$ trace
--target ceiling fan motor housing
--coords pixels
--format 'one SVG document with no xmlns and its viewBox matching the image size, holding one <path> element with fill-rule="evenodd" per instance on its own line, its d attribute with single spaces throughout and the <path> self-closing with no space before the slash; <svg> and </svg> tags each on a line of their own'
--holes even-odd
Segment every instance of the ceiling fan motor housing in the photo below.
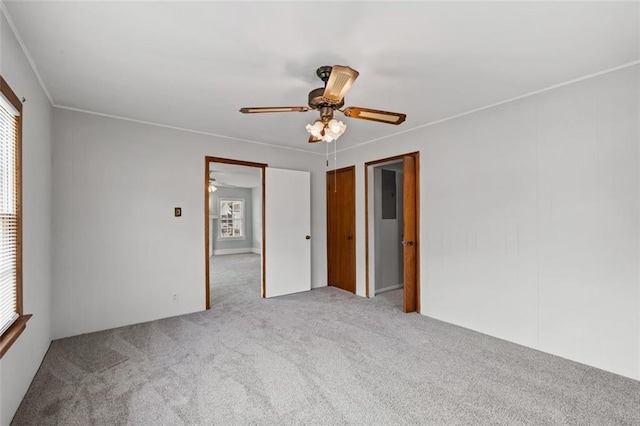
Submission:
<svg viewBox="0 0 640 426">
<path fill-rule="evenodd" d="M 316 73 L 319 78 L 326 84 L 330 76 L 333 69 L 333 67 L 331 66 L 322 66 L 317 69 Z"/>
<path fill-rule="evenodd" d="M 325 83 L 325 87 L 318 88 L 311 91 L 308 96 L 308 104 L 310 108 L 319 110 L 322 122 L 328 122 L 333 116 L 333 111 L 344 106 L 344 98 L 339 101 L 341 102 L 333 102 L 323 97 L 326 85 L 333 69 L 333 66 L 320 66 L 316 72 L 317 76 Z"/>
<path fill-rule="evenodd" d="M 327 101 L 323 96 L 325 88 L 321 87 L 313 90 L 309 92 L 308 99 L 308 104 L 310 108 L 314 109 L 318 109 L 324 107 L 330 107 L 333 109 L 338 109 L 344 106 L 344 98 L 338 103 L 332 103 Z"/>
</svg>

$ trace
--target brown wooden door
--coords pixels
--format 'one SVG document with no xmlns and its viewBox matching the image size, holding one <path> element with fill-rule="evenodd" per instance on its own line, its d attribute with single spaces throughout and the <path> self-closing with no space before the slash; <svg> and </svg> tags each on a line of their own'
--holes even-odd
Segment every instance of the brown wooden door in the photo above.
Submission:
<svg viewBox="0 0 640 426">
<path fill-rule="evenodd" d="M 414 156 L 408 155 L 403 156 L 403 208 L 404 212 L 403 235 L 404 265 L 404 289 L 403 308 L 404 312 L 415 312 L 417 309 L 417 290 L 416 286 L 417 276 L 416 254 L 417 248 L 416 227 L 417 229 L 416 220 L 417 215 L 416 204 L 416 160 Z"/>
<path fill-rule="evenodd" d="M 352 166 L 334 171 L 327 172 L 327 253 L 328 275 L 328 285 L 337 287 L 347 291 L 355 293 L 356 285 L 355 266 L 356 262 L 355 239 L 355 167 Z"/>
</svg>

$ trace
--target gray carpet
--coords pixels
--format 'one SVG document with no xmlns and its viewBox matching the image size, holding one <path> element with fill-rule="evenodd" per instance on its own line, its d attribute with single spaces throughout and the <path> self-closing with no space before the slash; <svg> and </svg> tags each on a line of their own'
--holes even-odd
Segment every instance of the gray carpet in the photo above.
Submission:
<svg viewBox="0 0 640 426">
<path fill-rule="evenodd" d="M 400 290 L 368 300 L 330 287 L 268 300 L 261 299 L 252 285 L 217 287 L 212 310 L 54 341 L 14 419 L 14 425 L 108 425 L 115 424 L 148 425 L 320 424 L 331 425 L 352 424 L 375 425 L 413 424 L 440 425 L 520 425 L 572 424 L 579 425 L 640 424 L 640 382 L 628 379 L 415 314 L 402 314 L 396 305 Z"/>
<path fill-rule="evenodd" d="M 210 287 L 212 288 L 233 285 L 246 285 L 255 284 L 259 291 L 261 283 L 261 255 L 252 253 L 211 256 L 210 260 Z"/>
</svg>

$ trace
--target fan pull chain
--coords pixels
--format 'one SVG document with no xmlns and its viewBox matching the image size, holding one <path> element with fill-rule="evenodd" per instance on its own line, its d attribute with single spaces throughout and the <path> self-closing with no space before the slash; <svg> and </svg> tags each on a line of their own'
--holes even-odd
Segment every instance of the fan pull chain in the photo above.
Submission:
<svg viewBox="0 0 640 426">
<path fill-rule="evenodd" d="M 329 147 L 328 143 L 325 142 L 326 152 L 326 166 L 328 169 L 329 165 Z"/>
</svg>

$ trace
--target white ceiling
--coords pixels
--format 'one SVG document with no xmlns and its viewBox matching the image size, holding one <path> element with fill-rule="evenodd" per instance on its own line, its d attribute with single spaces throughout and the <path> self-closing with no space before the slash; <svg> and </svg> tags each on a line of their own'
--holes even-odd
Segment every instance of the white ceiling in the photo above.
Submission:
<svg viewBox="0 0 640 426">
<path fill-rule="evenodd" d="M 308 91 L 322 85 L 314 72 L 319 65 L 349 65 L 361 73 L 348 95 L 345 104 L 407 113 L 407 122 L 398 126 L 345 118 L 348 129 L 339 141 L 341 148 L 376 139 L 637 60 L 639 56 L 639 2 L 371 2 L 116 2 L 5 1 L 7 10 L 56 105 L 141 120 L 252 141 L 324 152 L 324 146 L 308 144 L 304 125 L 315 120 L 317 112 L 250 115 L 239 114 L 241 106 L 279 106 L 306 105 Z"/>
<path fill-rule="evenodd" d="M 256 188 L 261 187 L 262 179 L 261 168 L 255 167 L 237 165 L 225 163 L 214 163 L 209 164 L 210 177 L 216 178 L 215 185 L 220 186 L 231 186 L 241 188 Z"/>
</svg>

